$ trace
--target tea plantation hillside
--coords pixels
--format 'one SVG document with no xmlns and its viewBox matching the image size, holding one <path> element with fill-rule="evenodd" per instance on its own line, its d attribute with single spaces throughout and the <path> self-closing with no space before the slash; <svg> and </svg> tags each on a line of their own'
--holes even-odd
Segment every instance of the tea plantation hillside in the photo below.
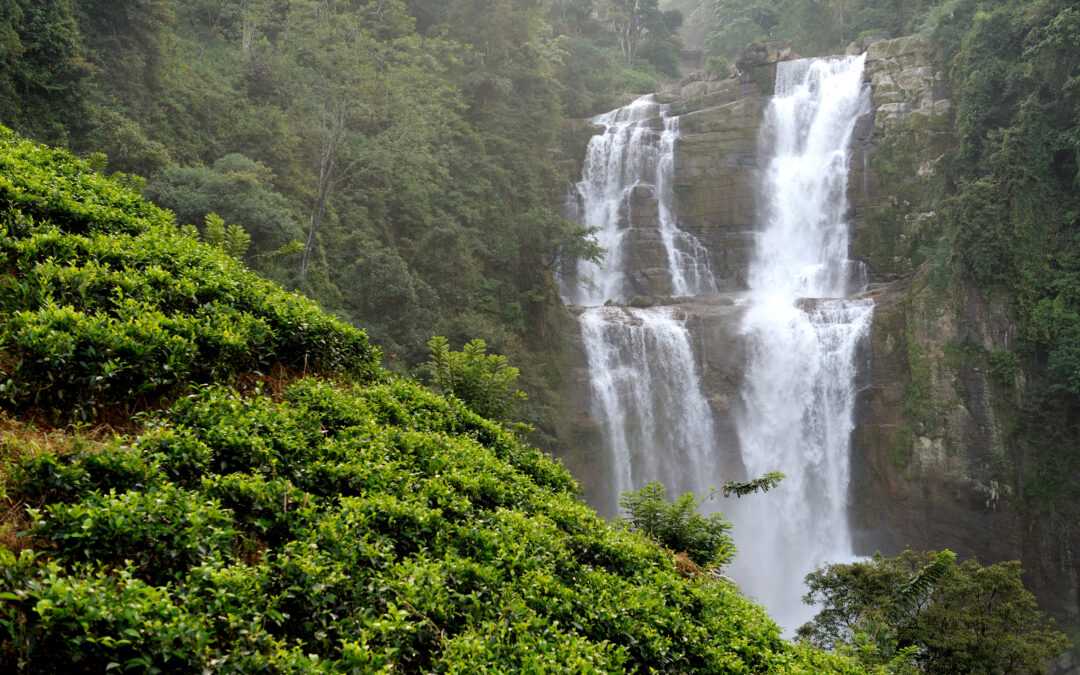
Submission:
<svg viewBox="0 0 1080 675">
<path fill-rule="evenodd" d="M 0 307 L 0 401 L 3 409 L 0 495 L 5 503 L 0 555 L 0 672 L 307 672 L 854 672 L 847 661 L 784 642 L 772 620 L 726 583 L 678 573 L 671 553 L 640 536 L 605 523 L 577 498 L 575 483 L 560 465 L 459 403 L 385 373 L 363 333 L 321 312 L 315 304 L 259 278 L 233 259 L 177 228 L 171 215 L 142 200 L 120 180 L 99 177 L 83 161 L 0 130 Z"/>
</svg>

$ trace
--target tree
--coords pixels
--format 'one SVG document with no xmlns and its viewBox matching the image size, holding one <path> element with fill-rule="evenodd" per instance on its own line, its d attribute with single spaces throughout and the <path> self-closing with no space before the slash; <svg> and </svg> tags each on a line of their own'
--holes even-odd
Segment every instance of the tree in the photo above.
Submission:
<svg viewBox="0 0 1080 675">
<path fill-rule="evenodd" d="M 125 100 L 130 105 L 148 108 L 155 103 L 155 98 L 146 91 L 159 92 L 163 85 L 164 65 L 175 19 L 173 4 L 165 0 L 83 0 L 77 4 L 81 14 L 80 22 L 82 35 L 87 43 L 89 53 L 97 66 L 103 70 L 112 87 L 123 91 Z"/>
<path fill-rule="evenodd" d="M 64 142 L 84 128 L 86 117 L 87 78 L 90 73 L 71 0 L 0 0 L 0 120 L 37 139 L 53 142 Z"/>
<path fill-rule="evenodd" d="M 169 167 L 158 173 L 147 185 L 146 194 L 157 203 L 173 210 L 181 222 L 194 224 L 203 221 L 211 211 L 220 214 L 225 220 L 242 225 L 251 236 L 253 253 L 265 254 L 302 238 L 303 230 L 288 199 L 273 189 L 274 174 L 267 166 L 239 154 L 230 154 L 218 160 L 210 167 Z"/>
<path fill-rule="evenodd" d="M 462 351 L 451 351 L 446 337 L 434 336 L 428 342 L 430 358 L 423 368 L 432 387 L 441 393 L 454 395 L 479 414 L 494 420 L 512 422 L 517 404 L 528 397 L 516 387 L 520 371 L 509 364 L 505 356 L 496 354 L 487 354 L 487 345 L 483 339 L 474 339 L 465 344 Z"/>
<path fill-rule="evenodd" d="M 305 280 L 317 240 L 334 190 L 348 177 L 353 165 L 348 159 L 347 146 L 357 146 L 363 142 L 362 126 L 371 113 L 371 98 L 364 85 L 376 79 L 375 54 L 380 46 L 359 22 L 357 16 L 337 9 L 337 3 L 307 2 L 298 12 L 297 40 L 298 85 L 308 85 L 297 109 L 307 123 L 301 126 L 309 135 L 315 181 L 299 274 L 301 282 Z"/>
<path fill-rule="evenodd" d="M 203 234 L 203 238 L 206 242 L 223 250 L 233 257 L 242 258 L 248 250 L 251 244 L 251 237 L 244 228 L 236 224 L 226 224 L 224 219 L 216 213 L 208 213 L 205 219 Z"/>
<path fill-rule="evenodd" d="M 677 12 L 664 13 L 660 11 L 657 0 L 607 0 L 606 16 L 611 29 L 617 36 L 622 54 L 627 64 L 633 64 L 637 56 L 640 45 L 647 35 L 669 35 L 677 30 L 682 20 L 681 14 Z"/>
<path fill-rule="evenodd" d="M 401 0 L 371 0 L 359 2 L 304 0 L 290 13 L 292 40 L 288 45 L 296 67 L 293 84 L 300 94 L 293 112 L 301 117 L 298 123 L 309 140 L 313 173 L 315 178 L 304 248 L 299 271 L 301 282 L 305 279 L 322 225 L 328 214 L 332 195 L 350 176 L 360 162 L 359 155 L 373 126 L 379 122 L 378 103 L 386 97 L 383 87 L 386 72 L 395 59 L 396 46 L 393 42 L 410 34 L 414 24 Z"/>
<path fill-rule="evenodd" d="M 593 0 L 551 0 L 551 19 L 553 25 L 558 31 L 569 34 L 580 34 L 585 26 L 587 26 L 596 4 Z"/>
<path fill-rule="evenodd" d="M 1068 648 L 1068 640 L 1039 609 L 1033 596 L 1022 584 L 1020 563 L 1013 561 L 984 566 L 970 559 L 957 564 L 953 552 L 916 552 L 908 550 L 891 559 L 877 554 L 869 561 L 828 566 L 807 576 L 809 591 L 803 601 L 823 607 L 816 617 L 798 630 L 799 636 L 816 646 L 848 652 L 872 667 L 909 661 L 919 672 L 945 675 L 953 673 L 1007 674 L 1041 673 L 1046 662 Z"/>
<path fill-rule="evenodd" d="M 706 516 L 698 512 L 699 502 L 692 493 L 684 494 L 672 502 L 667 501 L 666 490 L 662 484 L 653 482 L 636 491 L 624 493 L 620 498 L 620 506 L 626 514 L 626 522 L 629 528 L 642 533 L 675 553 L 685 553 L 693 563 L 701 567 L 718 568 L 730 563 L 735 553 L 734 543 L 729 534 L 732 525 L 720 513 L 713 513 Z"/>
</svg>

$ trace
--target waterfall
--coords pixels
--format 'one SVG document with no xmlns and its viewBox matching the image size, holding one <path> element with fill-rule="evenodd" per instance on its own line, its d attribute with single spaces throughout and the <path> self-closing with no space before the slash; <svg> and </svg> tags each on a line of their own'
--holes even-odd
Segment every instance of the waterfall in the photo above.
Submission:
<svg viewBox="0 0 1080 675">
<path fill-rule="evenodd" d="M 617 495 L 657 479 L 675 493 L 708 490 L 708 479 L 716 473 L 712 464 L 713 427 L 711 413 L 703 395 L 688 332 L 683 322 L 675 318 L 670 308 L 631 309 L 618 307 L 599 307 L 586 310 L 580 320 L 590 375 L 592 415 L 602 422 L 612 462 L 613 494 Z"/>
<path fill-rule="evenodd" d="M 668 106 L 656 102 L 653 95 L 639 98 L 626 106 L 593 118 L 593 124 L 604 128 L 589 141 L 581 179 L 570 198 L 569 213 L 594 230 L 597 242 L 605 252 L 600 263 L 579 260 L 571 279 L 564 279 L 563 292 L 567 303 L 586 306 L 599 305 L 609 301 L 625 301 L 636 291 L 629 278 L 627 240 L 636 228 L 657 230 L 665 249 L 670 296 L 688 296 L 715 293 L 716 285 L 709 266 L 708 253 L 694 236 L 679 229 L 675 219 L 673 181 L 675 148 L 679 134 L 678 118 L 669 115 Z M 649 203 L 658 210 L 655 220 L 649 219 L 643 228 L 634 214 L 635 200 L 643 189 L 650 195 Z"/>
<path fill-rule="evenodd" d="M 599 263 L 583 261 L 562 278 L 564 302 L 585 306 L 579 320 L 588 365 L 591 415 L 601 424 L 609 463 L 611 504 L 597 505 L 603 512 L 616 513 L 618 495 L 656 479 L 675 492 L 706 489 L 716 470 L 712 467 L 713 423 L 709 407 L 702 392 L 696 361 L 684 320 L 672 307 L 636 308 L 615 306 L 635 296 L 695 296 L 715 293 L 717 287 L 709 265 L 708 251 L 693 235 L 680 229 L 675 215 L 673 178 L 679 130 L 678 118 L 652 96 L 645 97 L 591 120 L 604 129 L 589 141 L 581 179 L 568 199 L 567 212 L 594 230 L 605 255 Z M 666 278 L 641 280 L 632 262 L 648 257 L 652 245 L 661 246 Z"/>
<path fill-rule="evenodd" d="M 771 494 L 724 504 L 736 522 L 735 534 L 740 550 L 732 572 L 747 593 L 761 601 L 789 632 L 811 616 L 812 609 L 802 605 L 803 576 L 824 563 L 852 558 L 847 506 L 857 350 L 872 320 L 872 302 L 850 298 L 866 286 L 861 266 L 848 260 L 847 190 L 849 147 L 857 118 L 869 109 L 869 93 L 863 82 L 863 57 L 795 61 L 778 64 L 776 94 L 769 104 L 760 142 L 761 156 L 771 158 L 762 173 L 760 219 L 740 332 L 749 356 L 736 421 L 742 463 L 750 477 L 781 469 L 788 478 Z M 567 212 L 594 230 L 606 256 L 598 263 L 580 262 L 562 278 L 565 302 L 585 306 L 578 316 L 588 368 L 591 415 L 601 428 L 608 459 L 611 502 L 597 507 L 615 513 L 617 494 L 658 479 L 674 493 L 692 490 L 701 494 L 720 482 L 716 424 L 704 394 L 690 337 L 680 311 L 671 306 L 644 309 L 619 306 L 635 297 L 700 296 L 717 293 L 707 251 L 693 235 L 680 229 L 676 215 L 674 179 L 680 121 L 651 95 L 591 120 L 602 129 L 589 143 L 581 180 L 568 195 Z"/>
<path fill-rule="evenodd" d="M 853 558 L 847 508 L 851 435 L 853 424 L 857 346 L 869 330 L 873 309 L 872 301 L 845 298 L 864 289 L 860 266 L 848 260 L 847 187 L 850 142 L 857 118 L 869 109 L 869 92 L 863 81 L 864 56 L 784 62 L 778 65 L 775 96 L 769 104 L 760 143 L 763 157 L 770 157 L 762 179 L 762 224 L 749 272 L 749 306 L 741 327 L 750 353 L 737 423 L 743 463 L 751 477 L 774 469 L 787 473 L 787 478 L 775 492 L 736 504 L 733 513 L 739 554 L 732 572 L 746 592 L 764 604 L 788 632 L 812 617 L 813 609 L 802 604 L 804 575 L 824 564 Z"/>
</svg>

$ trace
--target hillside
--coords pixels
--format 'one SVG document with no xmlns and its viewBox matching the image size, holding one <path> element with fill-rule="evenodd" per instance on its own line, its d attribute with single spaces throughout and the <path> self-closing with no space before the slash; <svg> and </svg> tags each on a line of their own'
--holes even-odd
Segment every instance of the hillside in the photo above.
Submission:
<svg viewBox="0 0 1080 675">
<path fill-rule="evenodd" d="M 261 279 L 222 252 L 177 228 L 170 213 L 145 202 L 120 179 L 103 177 L 66 151 L 49 149 L 0 132 L 0 211 L 4 228 L 0 360 L 3 384 L 2 493 L 5 503 L 0 562 L 0 667 L 6 672 L 101 672 L 109 669 L 175 671 L 562 672 L 855 672 L 846 661 L 782 641 L 775 623 L 727 583 L 678 573 L 672 554 L 636 534 L 606 523 L 577 498 L 577 485 L 560 465 L 460 404 L 382 370 L 364 334 L 326 315 L 313 303 Z"/>
<path fill-rule="evenodd" d="M 406 373 L 424 360 L 431 335 L 445 335 L 455 347 L 477 337 L 521 367 L 523 388 L 530 393 L 523 412 L 547 446 L 563 412 L 556 397 L 562 317 L 552 273 L 554 260 L 595 254 L 583 227 L 562 218 L 560 205 L 569 176 L 556 148 L 565 118 L 598 114 L 631 95 L 654 91 L 660 78 L 678 73 L 677 17 L 658 12 L 655 0 L 638 4 L 645 20 L 637 25 L 636 59 L 625 56 L 618 25 L 594 15 L 592 0 L 551 3 L 528 0 L 213 0 L 0 0 L 0 123 L 40 142 L 69 148 L 109 169 L 145 178 L 144 195 L 176 213 L 178 223 L 201 226 L 212 211 L 252 237 L 243 261 L 262 276 L 304 293 L 334 315 L 363 328 L 383 349 L 387 368 Z"/>
</svg>

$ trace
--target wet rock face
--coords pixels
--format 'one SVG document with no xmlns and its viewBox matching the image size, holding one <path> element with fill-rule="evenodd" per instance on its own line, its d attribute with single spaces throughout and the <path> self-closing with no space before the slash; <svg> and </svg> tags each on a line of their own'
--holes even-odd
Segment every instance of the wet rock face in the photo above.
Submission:
<svg viewBox="0 0 1080 675">
<path fill-rule="evenodd" d="M 740 99 L 759 96 L 761 91 L 752 83 L 747 83 L 735 78 L 709 79 L 692 77 L 663 93 L 672 105 L 672 114 L 683 115 L 691 112 L 728 104 Z"/>
<path fill-rule="evenodd" d="M 1017 342 L 1007 298 L 988 300 L 978 290 L 960 283 L 936 286 L 925 269 L 912 278 L 889 284 L 875 291 L 875 316 L 863 370 L 853 441 L 852 486 L 852 525 L 858 552 L 868 554 L 879 550 L 891 555 L 908 547 L 919 549 L 948 548 L 986 563 L 1019 559 L 1025 568 L 1025 582 L 1046 609 L 1066 625 L 1080 623 L 1080 531 L 1024 501 L 1030 461 L 1014 434 L 1024 375 L 1019 371 L 1008 381 L 995 374 L 990 357 Z"/>
<path fill-rule="evenodd" d="M 722 290 L 740 290 L 746 288 L 746 275 L 754 239 L 754 221 L 758 167 L 757 144 L 765 100 L 753 86 L 731 79 L 715 83 L 692 83 L 687 102 L 715 105 L 685 112 L 680 119 L 681 135 L 677 149 L 674 175 L 675 205 L 681 227 L 697 236 L 711 252 L 713 274 Z M 698 85 L 712 85 L 705 92 Z"/>
<path fill-rule="evenodd" d="M 648 185 L 637 185 L 632 188 L 625 203 L 624 217 L 628 228 L 623 245 L 627 263 L 629 291 L 634 295 L 664 296 L 672 294 L 672 284 L 668 266 L 667 254 L 659 227 L 659 208 L 654 186 Z"/>
<path fill-rule="evenodd" d="M 873 109 L 857 126 L 850 161 L 849 188 L 850 218 L 852 225 L 852 257 L 867 263 L 873 281 L 889 282 L 914 273 L 920 262 L 919 248 L 934 235 L 934 201 L 944 188 L 944 177 L 938 169 L 951 148 L 951 107 L 944 74 L 932 44 L 920 35 L 895 39 L 853 44 L 848 51 L 867 52 L 865 78 L 871 88 Z"/>
<path fill-rule="evenodd" d="M 875 293 L 875 315 L 857 414 L 852 488 L 854 527 L 863 551 L 950 547 L 961 555 L 994 561 L 1018 557 L 1022 544 L 1022 523 L 1008 465 L 1014 460 L 1007 447 L 1008 401 L 1003 399 L 1003 389 L 992 377 L 983 355 L 1016 338 L 1005 305 L 988 303 L 968 288 L 933 288 L 925 274 L 887 286 Z"/>
<path fill-rule="evenodd" d="M 905 122 L 912 116 L 928 121 L 939 116 L 947 116 L 952 108 L 946 92 L 946 78 L 935 63 L 935 51 L 931 42 L 922 36 L 909 36 L 890 40 L 884 40 L 872 43 L 867 48 L 867 78 L 873 88 L 876 113 L 875 121 L 879 130 L 887 130 Z"/>
<path fill-rule="evenodd" d="M 1045 608 L 1066 624 L 1080 624 L 1080 527 L 1067 527 L 1023 500 L 1028 459 L 1015 431 L 1025 378 L 1021 370 L 1008 382 L 995 375 L 990 357 L 1015 348 L 1017 338 L 1008 298 L 991 298 L 949 274 L 933 274 L 934 265 L 919 254 L 939 238 L 936 209 L 946 191 L 942 160 L 953 150 L 949 93 L 932 45 L 919 36 L 853 46 L 867 52 L 866 76 L 873 93 L 873 113 L 858 125 L 849 178 L 853 256 L 866 262 L 876 283 L 874 321 L 866 351 L 853 440 L 852 521 L 858 553 L 895 553 L 906 547 L 929 549 L 949 548 L 985 562 L 1021 559 L 1028 584 Z"/>
<path fill-rule="evenodd" d="M 745 477 L 745 468 L 742 464 L 735 421 L 738 404 L 739 406 L 746 361 L 748 357 L 746 342 L 741 330 L 742 320 L 745 308 L 729 295 L 687 303 L 680 306 L 685 313 L 688 329 L 693 338 L 703 390 L 712 412 L 717 440 L 716 446 L 721 454 L 723 475 L 739 478 Z"/>
</svg>

